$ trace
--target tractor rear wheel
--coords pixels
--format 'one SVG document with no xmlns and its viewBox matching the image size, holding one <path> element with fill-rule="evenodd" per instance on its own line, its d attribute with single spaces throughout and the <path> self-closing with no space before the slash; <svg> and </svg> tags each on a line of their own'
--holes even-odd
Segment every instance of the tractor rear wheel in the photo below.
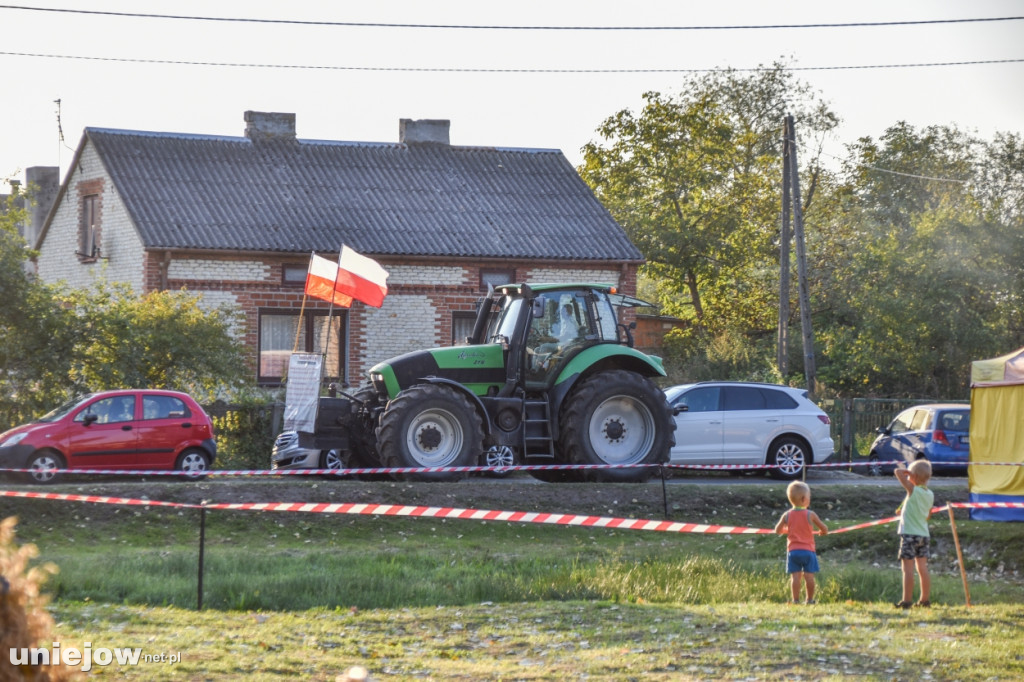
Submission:
<svg viewBox="0 0 1024 682">
<path fill-rule="evenodd" d="M 473 466 L 477 464 L 483 448 L 483 430 L 480 416 L 467 396 L 450 387 L 436 384 L 420 384 L 406 389 L 390 402 L 382 416 L 377 435 L 377 448 L 385 465 L 394 468 L 424 468 Z M 401 480 L 418 480 L 451 481 L 464 478 L 465 472 L 422 472 L 395 476 Z"/>
<path fill-rule="evenodd" d="M 612 370 L 598 373 L 582 381 L 569 396 L 561 412 L 559 444 L 561 451 L 568 461 L 577 464 L 616 465 L 620 466 L 660 464 L 666 461 L 674 441 L 675 423 L 663 392 L 651 381 L 639 374 L 622 370 Z M 601 481 L 646 481 L 656 472 L 655 467 L 645 466 L 641 468 L 625 468 L 586 470 L 587 479 Z"/>
</svg>

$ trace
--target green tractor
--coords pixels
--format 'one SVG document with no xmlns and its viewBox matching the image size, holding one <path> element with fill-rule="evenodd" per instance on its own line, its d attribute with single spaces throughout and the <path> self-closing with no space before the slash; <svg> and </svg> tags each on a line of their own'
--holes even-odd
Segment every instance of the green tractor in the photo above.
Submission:
<svg viewBox="0 0 1024 682">
<path fill-rule="evenodd" d="M 407 353 L 376 365 L 369 372 L 370 384 L 352 396 L 352 406 L 334 412 L 348 415 L 342 428 L 348 435 L 349 466 L 403 468 L 530 465 L 618 465 L 613 468 L 529 470 L 532 476 L 545 481 L 605 480 L 610 481 L 644 481 L 655 472 L 651 464 L 664 463 L 674 442 L 675 423 L 668 402 L 651 377 L 666 376 L 660 359 L 633 349 L 632 325 L 620 324 L 615 308 L 651 305 L 617 293 L 614 286 L 602 284 L 512 284 L 499 287 L 481 302 L 472 334 L 464 345 Z M 456 480 L 464 473 L 443 471 L 409 473 L 416 480 Z"/>
</svg>

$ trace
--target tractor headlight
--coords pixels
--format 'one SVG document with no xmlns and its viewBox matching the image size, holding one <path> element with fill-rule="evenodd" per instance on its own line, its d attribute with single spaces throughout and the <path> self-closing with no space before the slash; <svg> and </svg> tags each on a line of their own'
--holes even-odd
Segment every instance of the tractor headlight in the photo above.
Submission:
<svg viewBox="0 0 1024 682">
<path fill-rule="evenodd" d="M 373 387 L 377 394 L 381 396 L 387 396 L 387 388 L 383 374 L 378 372 L 370 373 L 370 380 Z"/>
</svg>

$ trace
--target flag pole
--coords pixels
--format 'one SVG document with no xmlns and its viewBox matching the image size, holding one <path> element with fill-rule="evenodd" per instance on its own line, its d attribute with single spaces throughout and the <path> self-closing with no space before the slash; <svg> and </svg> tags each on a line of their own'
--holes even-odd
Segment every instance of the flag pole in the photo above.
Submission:
<svg viewBox="0 0 1024 682">
<path fill-rule="evenodd" d="M 300 312 L 296 329 L 295 339 L 293 345 L 293 353 L 298 352 L 298 345 L 306 303 L 308 295 L 305 291 L 304 287 L 304 294 L 300 308 Z M 307 267 L 307 281 L 310 274 L 315 252 L 311 252 L 310 264 Z"/>
<path fill-rule="evenodd" d="M 323 383 L 323 379 L 327 370 L 327 357 L 330 347 L 331 333 L 333 326 L 334 295 L 333 294 L 330 302 L 327 320 L 327 333 L 324 347 L 321 352 L 323 360 L 321 364 L 321 384 Z M 337 285 L 340 275 L 341 258 L 343 246 L 339 249 L 338 258 L 338 266 L 335 272 L 334 292 L 337 292 Z"/>
</svg>

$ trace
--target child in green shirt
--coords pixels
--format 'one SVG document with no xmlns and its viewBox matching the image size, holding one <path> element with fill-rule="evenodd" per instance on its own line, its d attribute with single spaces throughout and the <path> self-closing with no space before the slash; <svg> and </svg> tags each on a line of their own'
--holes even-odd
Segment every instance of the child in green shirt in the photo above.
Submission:
<svg viewBox="0 0 1024 682">
<path fill-rule="evenodd" d="M 927 522 L 934 502 L 934 494 L 926 487 L 932 473 L 931 463 L 922 459 L 912 462 L 908 467 L 903 463 L 898 464 L 894 473 L 897 479 L 908 493 L 900 507 L 900 520 L 898 530 L 900 541 L 899 557 L 902 573 L 902 600 L 894 604 L 897 608 L 907 609 L 913 605 L 914 579 L 915 568 L 920 584 L 920 597 L 916 605 L 922 607 L 930 607 L 930 578 L 928 570 L 929 542 L 930 536 Z"/>
</svg>

